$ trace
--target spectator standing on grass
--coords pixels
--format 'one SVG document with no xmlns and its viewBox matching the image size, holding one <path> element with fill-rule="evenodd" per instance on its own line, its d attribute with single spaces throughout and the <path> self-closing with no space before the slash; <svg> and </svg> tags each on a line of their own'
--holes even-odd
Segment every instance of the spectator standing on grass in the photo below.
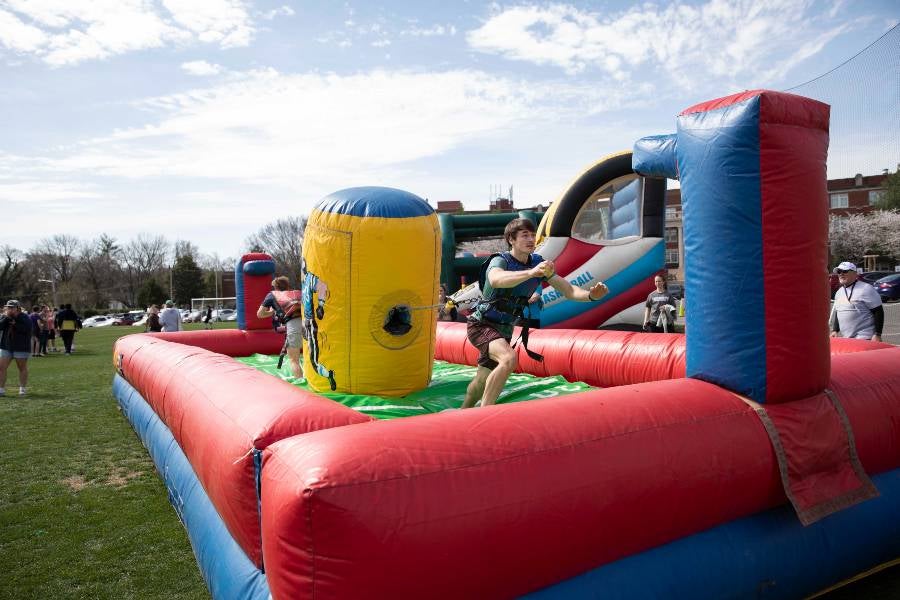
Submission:
<svg viewBox="0 0 900 600">
<path fill-rule="evenodd" d="M 204 319 L 205 329 L 213 329 L 212 320 L 212 309 L 211 305 L 206 307 L 206 311 Z"/>
<path fill-rule="evenodd" d="M 162 325 L 160 321 L 159 310 L 158 305 L 154 304 L 148 308 L 147 329 L 150 332 L 162 332 Z"/>
<path fill-rule="evenodd" d="M 63 304 L 61 310 L 57 313 L 56 320 L 56 325 L 63 340 L 66 355 L 71 355 L 74 349 L 74 337 L 76 332 L 81 329 L 81 321 L 77 314 L 72 308 L 71 304 Z"/>
<path fill-rule="evenodd" d="M 884 311 L 881 298 L 873 286 L 858 278 L 856 264 L 846 261 L 841 263 L 832 271 L 837 274 L 840 285 L 834 296 L 834 304 L 830 323 L 832 337 L 867 339 L 880 342 L 884 321 Z"/>
<path fill-rule="evenodd" d="M 56 308 L 49 308 L 44 316 L 47 323 L 48 331 L 48 335 L 49 351 L 55 353 L 59 351 L 56 344 L 56 339 L 57 335 L 55 319 L 56 315 Z"/>
<path fill-rule="evenodd" d="M 32 334 L 31 343 L 31 353 L 32 357 L 36 357 L 40 356 L 40 333 L 42 325 L 42 319 L 39 306 L 33 306 L 31 313 L 28 315 L 31 322 L 31 330 Z"/>
<path fill-rule="evenodd" d="M 32 337 L 31 320 L 28 315 L 24 314 L 18 300 L 8 300 L 0 317 L 0 397 L 6 394 L 5 388 L 8 368 L 13 359 L 16 363 L 19 373 L 19 396 L 25 396 L 28 377 L 27 361 L 30 356 L 30 346 Z"/>
<path fill-rule="evenodd" d="M 172 299 L 165 301 L 165 307 L 161 312 L 159 316 L 163 332 L 176 332 L 182 330 L 182 318 L 181 313 L 178 309 L 174 308 L 174 303 Z"/>
<path fill-rule="evenodd" d="M 41 307 L 39 325 L 40 329 L 39 332 L 39 347 L 38 352 L 40 356 L 46 356 L 48 352 L 47 345 L 49 337 L 49 321 L 51 313 L 48 306 L 45 305 Z"/>
</svg>

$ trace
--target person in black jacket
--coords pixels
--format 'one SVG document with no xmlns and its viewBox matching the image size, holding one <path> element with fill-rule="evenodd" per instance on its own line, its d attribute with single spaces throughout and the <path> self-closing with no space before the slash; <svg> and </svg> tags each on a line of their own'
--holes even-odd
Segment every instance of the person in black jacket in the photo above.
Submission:
<svg viewBox="0 0 900 600">
<path fill-rule="evenodd" d="M 80 319 L 71 306 L 71 304 L 64 304 L 61 310 L 57 313 L 56 320 L 56 324 L 64 343 L 66 356 L 72 354 L 74 336 L 76 331 L 81 329 L 82 323 Z"/>
<path fill-rule="evenodd" d="M 0 317 L 0 396 L 5 395 L 5 387 L 8 367 L 14 358 L 19 372 L 19 396 L 25 395 L 28 378 L 27 360 L 30 356 L 30 348 L 32 333 L 32 327 L 30 318 L 22 312 L 20 304 L 17 300 L 9 300 L 6 304 Z"/>
</svg>

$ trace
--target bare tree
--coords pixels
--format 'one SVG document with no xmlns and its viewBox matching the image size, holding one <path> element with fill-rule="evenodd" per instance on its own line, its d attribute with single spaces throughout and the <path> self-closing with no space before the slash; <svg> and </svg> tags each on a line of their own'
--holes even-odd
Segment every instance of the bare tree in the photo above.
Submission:
<svg viewBox="0 0 900 600">
<path fill-rule="evenodd" d="M 137 293 L 143 283 L 150 277 L 159 276 L 167 265 L 166 259 L 169 254 L 170 244 L 162 235 L 152 236 L 145 234 L 139 234 L 137 238 L 128 243 L 123 250 L 123 256 L 125 287 L 125 296 L 124 303 L 130 306 L 135 306 L 137 302 Z"/>
<path fill-rule="evenodd" d="M 201 255 L 198 247 L 188 240 L 176 240 L 174 243 L 174 260 L 187 256 L 189 256 L 196 261 L 198 261 Z"/>
<path fill-rule="evenodd" d="M 259 231 L 246 239 L 245 244 L 249 251 L 260 251 L 265 252 L 272 256 L 279 274 L 287 275 L 293 283 L 301 282 L 302 244 L 307 220 L 305 216 L 279 219 L 262 227 Z"/>
<path fill-rule="evenodd" d="M 111 297 L 121 295 L 117 285 L 121 268 L 120 261 L 122 252 L 115 239 L 103 233 L 99 238 L 83 244 L 79 254 L 80 268 L 85 280 L 86 301 L 93 307 L 104 307 Z"/>
<path fill-rule="evenodd" d="M 59 234 L 41 240 L 30 254 L 43 255 L 47 265 L 52 270 L 44 276 L 53 276 L 58 283 L 63 284 L 70 282 L 75 273 L 80 242 L 77 237 L 65 234 Z"/>
</svg>

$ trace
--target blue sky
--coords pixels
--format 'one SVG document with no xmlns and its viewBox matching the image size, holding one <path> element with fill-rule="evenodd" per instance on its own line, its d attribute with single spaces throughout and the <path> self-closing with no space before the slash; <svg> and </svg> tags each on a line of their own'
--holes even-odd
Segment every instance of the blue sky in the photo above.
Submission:
<svg viewBox="0 0 900 600">
<path fill-rule="evenodd" d="M 548 205 L 583 168 L 605 154 L 629 148 L 637 137 L 673 131 L 675 114 L 694 103 L 750 88 L 784 89 L 818 76 L 844 61 L 895 25 L 899 13 L 895 0 L 819 1 L 782 0 L 666 2 L 489 3 L 469 1 L 345 2 L 206 0 L 0 0 L 0 202 L 13 217 L 0 242 L 26 250 L 43 237 L 62 232 L 89 239 L 105 232 L 125 242 L 143 231 L 195 242 L 203 252 L 237 256 L 247 235 L 280 215 L 307 214 L 318 199 L 339 188 L 380 184 L 408 190 L 431 200 L 462 200 L 468 209 L 486 208 L 492 186 L 513 187 L 516 206 Z"/>
</svg>

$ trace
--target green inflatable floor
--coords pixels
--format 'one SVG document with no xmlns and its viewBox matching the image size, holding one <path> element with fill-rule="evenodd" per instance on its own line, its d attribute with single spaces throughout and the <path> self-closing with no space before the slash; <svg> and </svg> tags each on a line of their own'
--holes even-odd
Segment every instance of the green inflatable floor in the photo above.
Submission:
<svg viewBox="0 0 900 600">
<path fill-rule="evenodd" d="M 460 407 L 464 398 L 466 387 L 475 375 L 476 368 L 435 360 L 431 385 L 401 398 L 382 398 L 377 396 L 330 393 L 319 393 L 325 397 L 332 399 L 358 411 L 379 419 L 390 419 L 439 412 L 446 409 Z M 541 378 L 525 374 L 512 374 L 497 402 L 501 404 L 565 395 L 592 389 L 589 385 L 580 382 L 570 383 L 560 376 Z M 280 371 L 277 367 L 278 357 L 256 354 L 248 357 L 236 357 L 238 361 L 280 378 L 303 389 L 309 390 L 306 380 L 292 378 L 289 365 L 286 359 Z"/>
</svg>

